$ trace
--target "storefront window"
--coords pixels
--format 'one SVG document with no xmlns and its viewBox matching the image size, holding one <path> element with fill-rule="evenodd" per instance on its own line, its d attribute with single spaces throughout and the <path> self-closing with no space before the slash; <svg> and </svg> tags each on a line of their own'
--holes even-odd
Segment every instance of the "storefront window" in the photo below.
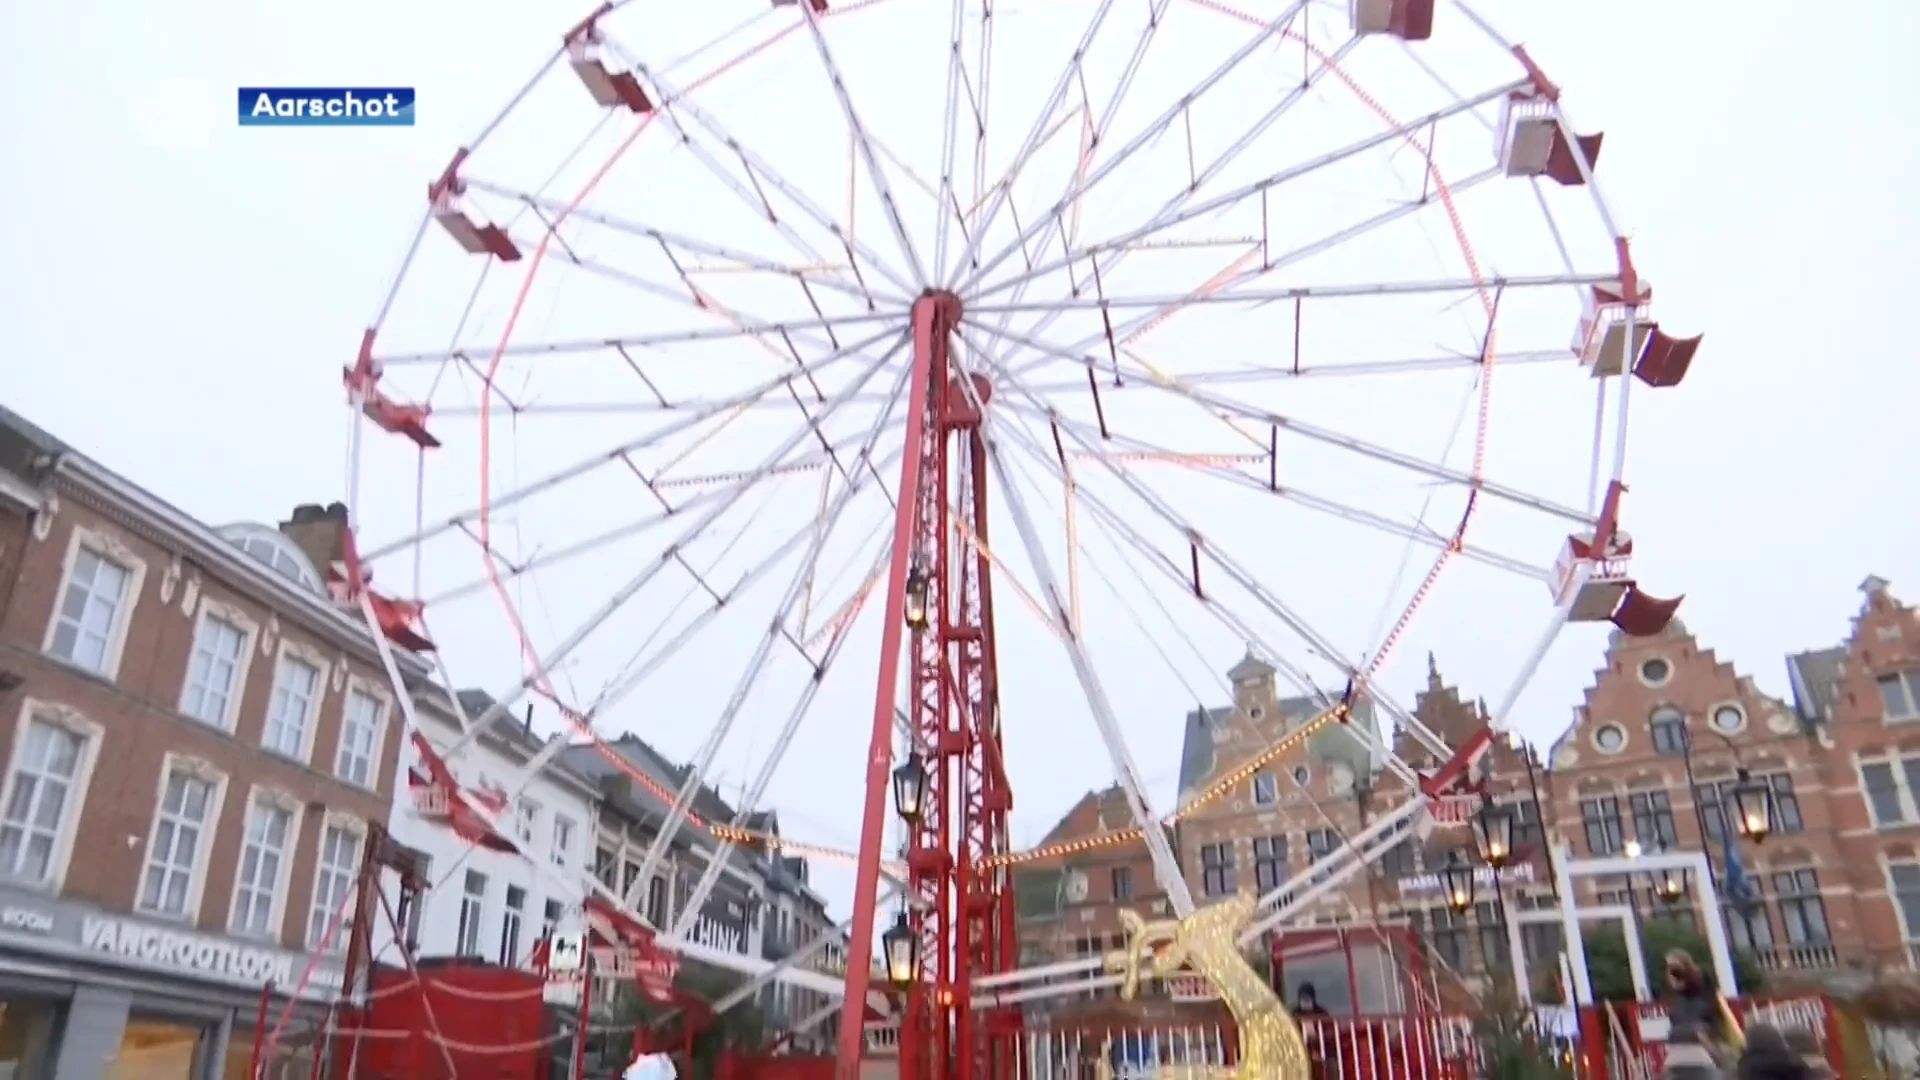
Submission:
<svg viewBox="0 0 1920 1080">
<path fill-rule="evenodd" d="M 45 1074 L 57 1013 L 57 1004 L 29 999 L 0 1002 L 0 1080 L 13 1080 L 17 1078 Z"/>
<path fill-rule="evenodd" d="M 236 1025 L 230 1035 L 221 1080 L 255 1080 L 252 1070 L 256 1038 L 260 1041 L 263 1066 L 258 1080 L 308 1080 L 313 1074 L 313 1034 L 310 1023 L 302 1019 L 294 1019 L 281 1033 L 280 1037 L 270 1049 L 265 1045 L 266 1039 L 257 1033 L 250 1023 Z M 268 1024 L 270 1030 L 275 1019 L 269 1017 Z"/>
<path fill-rule="evenodd" d="M 131 1018 L 127 1022 L 119 1053 L 106 1074 L 108 1080 L 193 1080 L 195 1059 L 205 1029 L 199 1025 L 166 1020 Z"/>
</svg>

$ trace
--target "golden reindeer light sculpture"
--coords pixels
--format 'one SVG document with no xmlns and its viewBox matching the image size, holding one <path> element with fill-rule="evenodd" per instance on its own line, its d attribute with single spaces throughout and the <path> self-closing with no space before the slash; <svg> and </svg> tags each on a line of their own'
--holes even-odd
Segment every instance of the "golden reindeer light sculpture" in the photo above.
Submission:
<svg viewBox="0 0 1920 1080">
<path fill-rule="evenodd" d="M 1121 996 L 1128 1001 L 1136 997 L 1142 977 L 1167 978 L 1189 965 L 1212 985 L 1232 1014 L 1238 1028 L 1239 1053 L 1236 1067 L 1174 1063 L 1157 1067 L 1153 1080 L 1311 1080 L 1310 1056 L 1298 1024 L 1262 976 L 1244 958 L 1237 943 L 1238 935 L 1258 906 L 1252 895 L 1243 894 L 1198 910 L 1184 919 L 1147 922 L 1134 912 L 1122 910 L 1118 916 L 1128 935 L 1126 949 L 1105 956 L 1105 970 L 1122 976 Z M 1095 1066 L 1098 1080 L 1114 1080 L 1108 1039 Z"/>
</svg>

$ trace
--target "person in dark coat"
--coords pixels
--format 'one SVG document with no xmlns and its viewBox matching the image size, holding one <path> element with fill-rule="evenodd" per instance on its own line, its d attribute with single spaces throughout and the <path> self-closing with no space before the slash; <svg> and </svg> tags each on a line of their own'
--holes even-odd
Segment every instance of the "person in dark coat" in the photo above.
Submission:
<svg viewBox="0 0 1920 1080">
<path fill-rule="evenodd" d="M 1708 1080 L 1722 1076 L 1719 1063 L 1725 1050 L 1720 1036 L 1721 1012 L 1718 989 L 1685 950 L 1674 949 L 1665 956 L 1666 1004 L 1671 1026 L 1668 1042 L 1666 1075 L 1671 1080 Z"/>
<path fill-rule="evenodd" d="M 1812 1074 L 1802 1056 L 1791 1048 L 1784 1034 L 1774 1025 L 1763 1023 L 1748 1025 L 1745 1035 L 1746 1047 L 1739 1059 L 1737 1072 L 1738 1080 L 1811 1080 Z"/>
<path fill-rule="evenodd" d="M 1292 1010 L 1295 1016 L 1305 1016 L 1324 1017 L 1330 1015 L 1329 1011 L 1318 1002 L 1316 988 L 1312 982 L 1303 982 L 1297 990 L 1295 1008 Z"/>
</svg>

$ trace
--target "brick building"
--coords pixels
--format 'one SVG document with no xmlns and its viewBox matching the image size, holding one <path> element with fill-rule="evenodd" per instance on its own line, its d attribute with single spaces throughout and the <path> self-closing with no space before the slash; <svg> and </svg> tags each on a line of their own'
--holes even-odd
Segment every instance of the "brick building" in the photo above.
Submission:
<svg viewBox="0 0 1920 1080">
<path fill-rule="evenodd" d="M 0 818 L 0 1069 L 80 1080 L 102 1076 L 115 1056 L 165 1073 L 200 1077 L 245 1074 L 262 987 L 292 988 L 349 893 L 369 822 L 386 822 L 391 811 L 399 726 L 371 640 L 359 621 L 334 609 L 312 562 L 275 529 L 251 524 L 213 530 L 0 408 L 0 748 L 6 753 Z M 323 954 L 307 983 L 309 996 L 330 995 L 341 979 L 337 958 Z"/>
<path fill-rule="evenodd" d="M 1772 697 L 1675 622 L 1654 638 L 1612 633 L 1571 723 L 1536 769 L 1521 752 L 1497 744 L 1481 768 L 1490 792 L 1516 812 L 1520 863 L 1503 874 L 1502 894 L 1536 980 L 1561 948 L 1558 927 L 1517 914 L 1554 905 L 1545 847 L 1564 841 L 1578 858 L 1657 850 L 1704 850 L 1723 889 L 1730 851 L 1755 891 L 1754 904 L 1721 906 L 1732 944 L 1752 957 L 1774 985 L 1857 986 L 1876 971 L 1920 965 L 1920 615 L 1897 599 L 1886 582 L 1872 577 L 1844 642 L 1787 658 L 1793 701 Z M 1371 869 L 1303 910 L 1278 944 L 1283 992 L 1310 978 L 1334 1012 L 1395 1007 L 1392 983 L 1415 993 L 1472 985 L 1492 970 L 1507 978 L 1511 953 L 1488 887 L 1466 917 L 1444 907 L 1434 876 L 1450 850 L 1471 846 L 1465 829 L 1444 827 L 1392 850 Z M 1353 727 L 1327 727 L 1304 739 L 1181 822 L 1176 842 L 1186 880 L 1200 902 L 1249 887 L 1266 893 L 1407 796 L 1406 784 L 1365 750 Z M 1180 780 L 1182 803 L 1219 786 L 1320 711 L 1314 700 L 1279 696 L 1272 667 L 1249 655 L 1230 671 L 1234 703 L 1187 714 Z M 1133 882 L 1153 880 L 1142 848 L 1107 846 L 1065 860 L 1048 905 L 1023 895 L 1023 936 L 1031 961 L 1079 952 L 1076 934 L 1109 934 L 1111 899 L 1097 894 L 1102 865 L 1133 865 Z M 1416 717 L 1455 746 L 1485 722 L 1486 708 L 1448 684 L 1430 658 L 1428 684 L 1412 703 Z M 1666 904 L 1650 874 L 1576 882 L 1583 903 L 1629 904 L 1644 918 L 1695 919 L 1691 902 Z M 1730 836 L 1725 797 L 1741 767 L 1770 786 L 1776 806 L 1775 833 L 1759 845 Z M 1100 821 L 1091 795 L 1057 826 L 1047 843 L 1062 843 L 1116 826 Z M 1422 987 L 1389 969 L 1408 960 L 1454 971 Z M 1436 765 L 1403 736 L 1396 749 L 1418 770 Z M 1374 729 L 1375 709 L 1355 708 L 1358 734 Z M 1076 870 L 1089 884 L 1066 889 Z M 1338 933 L 1340 948 L 1318 947 Z"/>
<path fill-rule="evenodd" d="M 1016 871 L 1015 883 L 1022 966 L 1097 956 L 1123 947 L 1126 938 L 1117 913 L 1131 909 L 1150 919 L 1170 913 L 1145 847 L 1138 842 L 1100 846 Z M 1183 1009 L 1162 984 L 1148 984 L 1133 1005 L 1122 1005 L 1112 990 L 1084 994 L 1072 999 L 1047 998 L 1034 1001 L 1027 1009 L 1029 1015 L 1086 1021 L 1123 1015 L 1163 1020 Z M 1134 823 L 1122 790 L 1117 785 L 1081 796 L 1040 843 L 1044 847 L 1132 828 Z"/>
</svg>

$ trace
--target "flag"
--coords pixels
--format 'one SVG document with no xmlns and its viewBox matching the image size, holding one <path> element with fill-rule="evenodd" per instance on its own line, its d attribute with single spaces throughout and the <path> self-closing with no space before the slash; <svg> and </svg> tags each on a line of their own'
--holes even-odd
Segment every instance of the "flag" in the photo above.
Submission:
<svg viewBox="0 0 1920 1080">
<path fill-rule="evenodd" d="M 1723 838 L 1723 859 L 1725 867 L 1725 888 L 1727 902 L 1743 913 L 1749 913 L 1757 907 L 1760 901 L 1756 884 L 1748 873 L 1740 857 L 1730 830 Z"/>
</svg>

